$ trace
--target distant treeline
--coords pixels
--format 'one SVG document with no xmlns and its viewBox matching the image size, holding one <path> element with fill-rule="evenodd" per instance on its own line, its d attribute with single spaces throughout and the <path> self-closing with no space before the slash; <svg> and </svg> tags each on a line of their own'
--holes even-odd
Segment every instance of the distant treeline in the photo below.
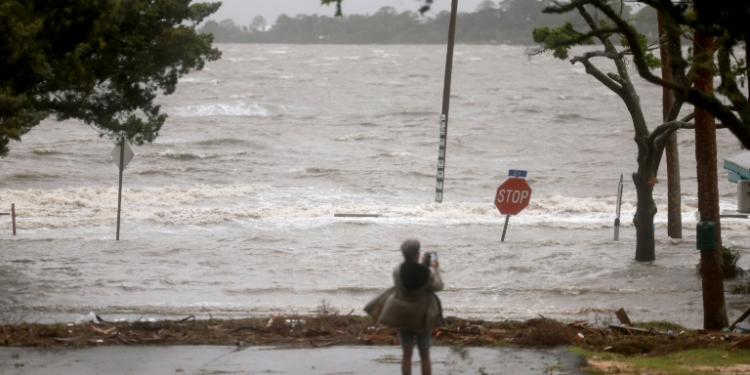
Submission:
<svg viewBox="0 0 750 375">
<path fill-rule="evenodd" d="M 445 10 L 434 17 L 422 17 L 418 13 L 409 11 L 398 13 L 393 7 L 384 7 L 372 15 L 350 15 L 341 17 L 310 15 L 299 15 L 294 18 L 281 14 L 272 26 L 261 16 L 256 16 L 250 25 L 242 26 L 229 19 L 220 22 L 209 21 L 200 28 L 200 32 L 213 34 L 217 43 L 276 43 L 323 44 L 441 44 L 446 42 L 450 13 Z M 532 45 L 532 29 L 540 27 L 558 27 L 568 21 L 580 26 L 583 20 L 572 18 L 570 14 L 554 15 L 542 13 L 545 1 L 533 0 L 507 0 L 495 2 L 489 0 L 480 4 L 474 13 L 458 13 L 456 39 L 457 43 Z M 655 13 L 648 8 L 644 8 L 637 12 L 627 7 L 623 11 L 633 22 L 634 26 L 652 41 L 657 29 Z"/>
</svg>

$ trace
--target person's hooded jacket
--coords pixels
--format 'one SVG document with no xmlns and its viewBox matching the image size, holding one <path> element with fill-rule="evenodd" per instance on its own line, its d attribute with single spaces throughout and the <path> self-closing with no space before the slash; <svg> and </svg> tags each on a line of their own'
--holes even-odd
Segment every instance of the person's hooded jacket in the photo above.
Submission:
<svg viewBox="0 0 750 375">
<path fill-rule="evenodd" d="M 435 292 L 442 290 L 444 286 L 439 273 L 421 264 L 406 262 L 396 267 L 393 273 L 394 282 L 395 286 L 381 294 L 366 305 L 365 310 L 371 317 L 379 323 L 399 329 L 409 330 L 420 333 L 429 332 L 434 328 L 444 325 L 441 303 Z"/>
</svg>

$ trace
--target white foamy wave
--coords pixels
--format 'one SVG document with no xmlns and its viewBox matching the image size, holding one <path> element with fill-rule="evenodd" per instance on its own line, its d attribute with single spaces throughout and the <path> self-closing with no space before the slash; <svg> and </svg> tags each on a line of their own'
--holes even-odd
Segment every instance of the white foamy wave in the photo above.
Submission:
<svg viewBox="0 0 750 375">
<path fill-rule="evenodd" d="M 252 205 L 225 207 L 200 207 L 172 208 L 168 210 L 154 211 L 152 219 L 164 224 L 179 225 L 216 223 L 228 220 L 262 219 L 272 221 L 278 224 L 292 226 L 325 226 L 334 222 L 353 221 L 368 221 L 374 224 L 399 225 L 405 222 L 418 222 L 424 225 L 443 225 L 448 221 L 453 224 L 477 224 L 496 225 L 501 216 L 494 205 L 471 203 L 436 203 L 412 205 L 368 204 L 301 204 L 267 205 L 258 206 Z M 519 225 L 556 226 L 576 225 L 582 228 L 596 228 L 606 225 L 611 225 L 612 218 L 567 218 L 558 219 L 548 216 L 519 216 L 516 221 Z M 335 217 L 336 215 L 359 214 L 375 215 L 378 217 Z"/>
<path fill-rule="evenodd" d="M 245 196 L 270 189 L 270 185 L 258 183 L 254 184 L 240 185 L 236 184 L 232 185 L 198 185 L 190 187 L 179 187 L 171 186 L 155 188 L 136 188 L 128 189 L 122 193 L 124 198 L 127 193 L 127 198 L 140 204 L 159 206 L 172 205 L 183 203 L 190 203 L 203 201 L 207 199 L 222 198 L 229 198 Z"/>
<path fill-rule="evenodd" d="M 219 155 L 215 153 L 194 153 L 182 151 L 167 150 L 160 152 L 146 152 L 139 155 L 142 157 L 162 157 L 171 159 L 182 160 L 196 160 L 210 159 L 218 157 Z"/>
<path fill-rule="evenodd" d="M 334 56 L 332 57 L 326 57 L 325 60 L 328 61 L 338 61 L 342 60 L 357 61 L 361 59 L 359 56 Z"/>
<path fill-rule="evenodd" d="M 32 150 L 32 153 L 39 155 L 45 155 L 56 154 L 60 154 L 61 152 L 57 150 L 51 149 L 36 149 Z"/>
<path fill-rule="evenodd" d="M 359 132 L 361 133 L 357 133 L 345 135 L 334 139 L 336 141 L 341 141 L 345 142 L 354 141 L 358 141 L 370 138 L 372 137 L 368 134 Z"/>
<path fill-rule="evenodd" d="M 249 116 L 264 117 L 268 116 L 268 110 L 256 103 L 248 104 L 244 102 L 236 102 L 232 103 L 222 103 L 202 105 L 198 105 L 183 107 L 179 107 L 171 111 L 172 114 L 182 117 L 196 117 L 219 116 Z"/>
<path fill-rule="evenodd" d="M 199 78 L 189 77 L 183 77 L 178 79 L 178 82 L 184 84 L 195 84 L 204 83 L 205 81 Z"/>
<path fill-rule="evenodd" d="M 25 228 L 54 228 L 78 226 L 110 225 L 116 212 L 118 188 L 87 187 L 51 190 L 32 189 L 28 190 L 2 190 L 0 204 L 4 206 L 6 201 L 15 203 L 19 224 Z M 272 188 L 266 184 L 248 184 L 246 185 L 199 185 L 187 187 L 169 186 L 165 187 L 125 188 L 122 193 L 123 210 L 130 218 L 151 219 L 158 220 L 159 216 L 164 216 L 164 206 L 170 207 L 170 213 L 179 216 L 186 212 L 206 216 L 196 223 L 219 222 L 208 214 L 218 209 L 212 208 L 196 211 L 189 207 L 180 207 L 207 201 L 211 201 L 218 206 L 227 206 L 226 201 L 232 201 L 238 197 L 251 196 L 256 193 Z M 0 226 L 5 226 L 4 220 Z"/>
<path fill-rule="evenodd" d="M 254 97 L 258 95 L 251 93 L 247 93 L 245 94 L 234 94 L 230 96 L 230 98 L 235 99 L 244 99 Z"/>
<path fill-rule="evenodd" d="M 245 185 L 200 185 L 189 187 L 126 188 L 123 192 L 123 213 L 128 219 L 155 223 L 166 226 L 211 225 L 232 221 L 259 227 L 319 228 L 342 223 L 368 225 L 394 225 L 415 224 L 427 226 L 462 225 L 496 226 L 504 218 L 492 203 L 460 202 L 456 203 L 390 204 L 374 202 L 359 203 L 363 198 L 354 196 L 335 199 L 305 196 L 305 193 L 274 189 L 264 184 Z M 116 213 L 117 189 L 113 188 L 89 188 L 54 190 L 2 191 L 0 203 L 15 202 L 18 213 L 26 228 L 53 228 L 112 225 Z M 613 205 L 593 199 L 563 197 L 537 198 L 538 204 L 532 205 L 513 218 L 514 226 L 541 227 L 592 230 L 611 227 L 614 216 Z M 750 230 L 750 221 L 722 221 L 722 227 L 728 230 Z M 622 228 L 632 227 L 634 208 L 622 206 L 621 223 Z M 666 218 L 658 215 L 655 220 L 658 228 L 666 225 Z M 694 228 L 695 222 L 685 221 L 684 228 Z M 358 217 L 350 214 L 367 214 L 375 217 Z M 10 223 L 0 222 L 0 228 L 8 227 Z M 290 195 L 301 195 L 290 201 Z"/>
<path fill-rule="evenodd" d="M 267 61 L 267 58 L 263 57 L 250 57 L 246 58 L 232 57 L 222 57 L 222 60 L 233 62 L 238 62 L 259 61 Z"/>
<path fill-rule="evenodd" d="M 70 139 L 66 139 L 53 142 L 51 143 L 54 145 L 63 145 L 67 146 L 73 144 L 98 142 L 102 142 L 100 138 L 72 138 Z M 44 149 L 40 149 L 41 151 L 46 150 Z"/>
<path fill-rule="evenodd" d="M 314 167 L 310 167 L 308 168 L 303 168 L 293 169 L 289 170 L 289 173 L 300 174 L 325 174 L 340 173 L 343 171 L 338 169 L 332 168 L 328 168 L 320 167 L 322 168 Z"/>
<path fill-rule="evenodd" d="M 413 155 L 409 152 L 404 151 L 402 152 L 387 152 L 379 154 L 379 156 L 386 157 L 402 157 L 409 156 Z"/>
<path fill-rule="evenodd" d="M 616 203 L 615 198 L 596 199 L 579 197 L 569 197 L 556 195 L 551 197 L 533 197 L 523 213 L 535 215 L 547 214 L 560 215 L 571 214 L 594 213 L 615 213 L 615 207 Z M 621 207 L 621 211 L 625 212 L 636 209 L 627 199 L 624 199 Z"/>
<path fill-rule="evenodd" d="M 242 139 L 227 137 L 219 138 L 196 141 L 195 144 L 205 146 L 229 145 L 237 145 L 244 144 L 247 142 Z"/>
<path fill-rule="evenodd" d="M 162 174 L 176 172 L 186 172 L 194 169 L 190 167 L 185 165 L 169 165 L 164 167 L 156 168 L 152 168 L 138 169 L 131 171 L 133 173 L 141 175 L 158 174 Z"/>
</svg>

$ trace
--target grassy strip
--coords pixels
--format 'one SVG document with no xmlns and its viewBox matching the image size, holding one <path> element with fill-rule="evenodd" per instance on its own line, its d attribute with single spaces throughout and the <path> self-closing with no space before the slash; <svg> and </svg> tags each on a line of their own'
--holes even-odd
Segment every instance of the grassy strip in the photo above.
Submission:
<svg viewBox="0 0 750 375">
<path fill-rule="evenodd" d="M 588 351 L 579 347 L 570 347 L 571 353 L 585 356 L 590 366 L 586 369 L 590 374 L 655 375 L 681 375 L 734 374 L 750 374 L 750 350 L 729 351 L 722 349 L 694 349 L 669 353 L 655 356 L 628 356 L 612 353 Z"/>
</svg>

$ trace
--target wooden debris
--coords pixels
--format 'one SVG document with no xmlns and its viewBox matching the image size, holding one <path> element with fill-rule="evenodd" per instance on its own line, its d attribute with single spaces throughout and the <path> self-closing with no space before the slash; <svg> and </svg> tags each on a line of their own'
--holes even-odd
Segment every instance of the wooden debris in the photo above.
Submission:
<svg viewBox="0 0 750 375">
<path fill-rule="evenodd" d="M 635 333 L 646 334 L 650 334 L 654 332 L 652 329 L 646 329 L 634 327 L 623 325 L 611 324 L 610 323 L 609 328 L 613 330 L 631 335 Z"/>
<path fill-rule="evenodd" d="M 267 329 L 260 328 L 249 326 L 243 326 L 236 328 L 229 331 L 231 333 L 235 333 L 244 330 L 250 330 L 254 332 L 261 333 L 265 334 L 271 332 Z"/>
<path fill-rule="evenodd" d="M 632 326 L 632 323 L 624 309 L 625 308 L 621 308 L 615 312 L 616 315 L 620 323 L 624 325 L 631 326 Z"/>
<path fill-rule="evenodd" d="M 707 330 L 698 330 L 697 332 L 700 334 L 717 337 L 717 336 L 732 337 L 748 337 L 748 334 L 744 333 L 730 332 L 719 331 Z"/>
<path fill-rule="evenodd" d="M 731 324 L 729 328 L 733 330 L 738 323 L 744 320 L 750 316 L 750 308 L 749 308 L 733 323 Z"/>
<path fill-rule="evenodd" d="M 398 337 L 395 329 L 375 324 L 367 316 L 324 316 L 286 317 L 276 316 L 270 327 L 267 327 L 268 318 L 251 318 L 231 320 L 198 320 L 193 316 L 177 320 L 164 320 L 145 322 L 104 322 L 98 325 L 87 323 L 77 325 L 67 324 L 0 324 L 0 344 L 12 347 L 60 347 L 77 348 L 95 345 L 200 345 L 277 346 L 303 348 L 345 345 L 398 345 Z M 625 355 L 637 355 L 678 350 L 682 348 L 721 347 L 731 350 L 750 348 L 750 335 L 733 332 L 706 331 L 675 335 L 661 334 L 657 331 L 617 324 L 600 327 L 591 326 L 585 321 L 565 323 L 546 318 L 517 321 L 491 322 L 448 317 L 445 326 L 433 330 L 433 343 L 437 346 L 466 347 L 471 346 L 493 347 L 505 343 L 515 346 L 536 348 L 575 345 L 594 351 L 605 351 Z M 585 337 L 576 342 L 579 332 Z"/>
<path fill-rule="evenodd" d="M 90 328 L 99 333 L 103 334 L 108 335 L 116 331 L 118 329 L 115 327 L 111 327 L 107 329 L 102 329 L 95 326 L 88 322 L 86 322 L 83 324 Z"/>
<path fill-rule="evenodd" d="M 745 337 L 742 338 L 737 341 L 731 345 L 730 344 L 730 349 L 734 350 L 744 346 L 745 347 L 746 347 L 750 346 L 750 335 L 746 334 L 745 333 Z"/>
<path fill-rule="evenodd" d="M 56 337 L 51 339 L 57 342 L 67 343 L 76 342 L 81 340 L 81 338 L 76 336 L 77 337 L 59 338 Z"/>
</svg>

